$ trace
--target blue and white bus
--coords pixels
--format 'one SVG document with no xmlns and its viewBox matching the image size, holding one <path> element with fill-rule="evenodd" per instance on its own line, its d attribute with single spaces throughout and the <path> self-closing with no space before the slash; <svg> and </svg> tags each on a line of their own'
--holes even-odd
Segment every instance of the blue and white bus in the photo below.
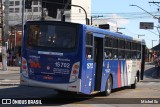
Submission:
<svg viewBox="0 0 160 107">
<path fill-rule="evenodd" d="M 21 85 L 25 85 L 30 86 L 51 88 L 62 91 L 67 91 L 80 93 L 87 94 L 91 94 L 101 92 L 105 95 L 109 95 L 112 89 L 118 88 L 126 86 L 131 86 L 131 88 L 135 88 L 138 81 L 143 78 L 145 53 L 145 40 L 137 40 L 129 36 L 124 35 L 94 27 L 86 25 L 66 22 L 52 21 L 27 21 L 24 27 L 24 33 L 22 45 L 22 55 L 21 76 L 20 80 Z"/>
</svg>

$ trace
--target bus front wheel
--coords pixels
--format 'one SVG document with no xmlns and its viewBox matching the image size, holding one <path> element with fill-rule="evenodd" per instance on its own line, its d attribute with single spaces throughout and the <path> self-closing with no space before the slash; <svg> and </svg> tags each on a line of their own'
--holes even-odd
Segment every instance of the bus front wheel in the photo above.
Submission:
<svg viewBox="0 0 160 107">
<path fill-rule="evenodd" d="M 105 89 L 104 94 L 105 96 L 109 96 L 111 94 L 112 88 L 112 77 L 110 75 L 107 80 Z"/>
</svg>

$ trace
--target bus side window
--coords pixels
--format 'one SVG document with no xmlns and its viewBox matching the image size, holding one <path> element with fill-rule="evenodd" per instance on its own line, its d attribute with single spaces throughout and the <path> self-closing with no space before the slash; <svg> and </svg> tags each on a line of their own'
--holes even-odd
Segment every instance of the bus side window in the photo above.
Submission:
<svg viewBox="0 0 160 107">
<path fill-rule="evenodd" d="M 137 52 L 137 59 L 141 59 L 141 52 Z"/>
<path fill-rule="evenodd" d="M 121 59 L 125 59 L 125 51 L 123 50 L 119 50 L 118 54 L 119 52 L 118 58 Z"/>
<path fill-rule="evenodd" d="M 126 56 L 124 57 L 127 59 L 131 59 L 131 51 L 127 50 L 128 51 L 125 51 Z"/>
<path fill-rule="evenodd" d="M 93 59 L 93 34 L 91 32 L 87 32 L 86 35 L 86 59 Z"/>
<path fill-rule="evenodd" d="M 132 59 L 136 59 L 137 57 L 136 51 L 132 51 Z"/>
<path fill-rule="evenodd" d="M 112 59 L 113 57 L 113 59 L 117 59 L 118 57 L 118 50 L 117 49 L 113 49 Z"/>
<path fill-rule="evenodd" d="M 105 49 L 104 56 L 105 54 L 105 59 L 111 59 L 112 55 L 112 50 L 110 49 Z"/>
</svg>

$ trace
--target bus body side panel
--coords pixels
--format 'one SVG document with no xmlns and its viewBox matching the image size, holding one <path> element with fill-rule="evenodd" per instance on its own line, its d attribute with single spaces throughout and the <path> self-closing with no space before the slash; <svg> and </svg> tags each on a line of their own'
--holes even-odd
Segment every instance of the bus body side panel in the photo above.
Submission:
<svg viewBox="0 0 160 107">
<path fill-rule="evenodd" d="M 131 76 L 129 72 L 130 71 L 127 67 L 128 64 L 127 64 L 126 60 L 106 60 L 105 59 L 104 64 L 105 67 L 103 71 L 101 91 L 105 91 L 106 83 L 109 75 L 112 75 L 113 79 L 113 89 L 125 86 L 128 86 L 130 81 Z"/>
<path fill-rule="evenodd" d="M 107 79 L 110 73 L 113 77 L 113 72 L 111 72 L 111 65 L 110 67 L 111 60 L 104 60 L 103 64 L 104 62 L 104 65 L 102 73 L 102 78 L 101 91 L 105 91 L 106 83 Z"/>
<path fill-rule="evenodd" d="M 131 77 L 131 83 L 132 85 L 135 81 L 136 76 L 137 72 L 140 72 L 141 70 L 141 61 L 139 60 L 133 60 L 132 63 Z"/>
<path fill-rule="evenodd" d="M 127 72 L 128 77 L 127 75 L 128 82 L 127 80 L 129 86 L 131 83 L 131 78 L 132 66 L 132 60 L 128 60 L 126 61 L 127 69 L 126 67 L 127 71 Z"/>
<path fill-rule="evenodd" d="M 85 43 L 86 39 L 86 34 L 87 28 L 88 27 L 84 26 L 83 27 L 81 38 L 82 38 L 81 40 L 83 41 L 80 41 L 82 48 L 81 46 L 82 58 L 82 63 L 81 78 L 80 76 L 81 80 L 81 92 L 86 94 L 90 94 L 92 89 L 93 77 L 92 79 L 93 74 L 92 74 L 94 70 L 93 59 L 89 60 L 86 60 L 86 47 Z"/>
</svg>

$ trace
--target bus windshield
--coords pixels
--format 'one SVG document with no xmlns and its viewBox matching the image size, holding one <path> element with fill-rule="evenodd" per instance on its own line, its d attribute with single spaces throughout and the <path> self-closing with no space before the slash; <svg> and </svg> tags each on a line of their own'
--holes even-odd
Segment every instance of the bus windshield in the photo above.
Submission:
<svg viewBox="0 0 160 107">
<path fill-rule="evenodd" d="M 75 48 L 76 46 L 76 27 L 70 26 L 53 25 L 51 23 L 50 25 L 46 24 L 33 24 L 29 25 L 27 41 L 27 46 L 45 47 L 61 49 L 68 49 Z"/>
</svg>

